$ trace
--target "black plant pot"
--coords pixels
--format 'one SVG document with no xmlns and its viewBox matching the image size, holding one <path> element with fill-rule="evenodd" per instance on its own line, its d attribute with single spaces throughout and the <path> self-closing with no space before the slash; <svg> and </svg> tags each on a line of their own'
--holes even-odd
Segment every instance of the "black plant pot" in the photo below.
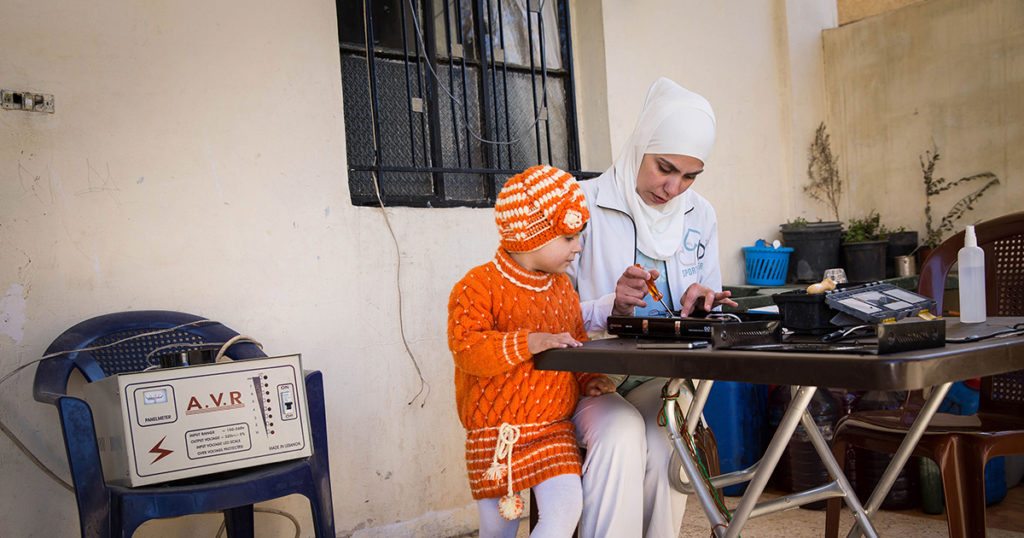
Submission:
<svg viewBox="0 0 1024 538">
<path fill-rule="evenodd" d="M 842 244 L 845 271 L 849 282 L 858 283 L 876 281 L 884 279 L 886 274 L 886 249 L 888 242 L 884 240 L 870 241 L 846 243 Z"/>
<path fill-rule="evenodd" d="M 895 266 L 894 257 L 909 255 L 917 248 L 918 242 L 918 232 L 914 231 L 905 231 L 903 232 L 894 232 L 889 235 L 886 253 L 886 275 L 891 278 L 897 276 L 897 271 Z"/>
<path fill-rule="evenodd" d="M 839 222 L 817 222 L 799 226 L 784 224 L 780 226 L 785 246 L 794 248 L 788 267 L 787 281 L 792 282 L 816 282 L 821 280 L 826 269 L 839 267 L 839 255 L 842 227 Z"/>
</svg>

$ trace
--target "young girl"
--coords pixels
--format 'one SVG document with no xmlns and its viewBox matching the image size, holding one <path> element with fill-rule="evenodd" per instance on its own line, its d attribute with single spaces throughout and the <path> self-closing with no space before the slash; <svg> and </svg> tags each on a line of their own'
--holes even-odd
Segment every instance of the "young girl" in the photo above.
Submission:
<svg viewBox="0 0 1024 538">
<path fill-rule="evenodd" d="M 582 510 L 581 467 L 571 416 L 581 394 L 598 395 L 615 390 L 607 376 L 534 370 L 533 355 L 549 349 L 579 346 L 586 339 L 578 296 L 565 272 L 580 250 L 579 235 L 590 216 L 583 193 L 573 177 L 554 167 L 537 166 L 509 179 L 499 194 L 494 210 L 501 241 L 494 259 L 469 271 L 454 287 L 449 300 L 448 339 L 455 363 L 456 404 L 460 419 L 467 432 L 466 459 L 472 496 L 478 501 L 481 538 L 515 537 L 524 504 L 516 492 L 532 487 L 539 509 L 539 520 L 532 537 L 563 537 L 572 535 Z"/>
</svg>

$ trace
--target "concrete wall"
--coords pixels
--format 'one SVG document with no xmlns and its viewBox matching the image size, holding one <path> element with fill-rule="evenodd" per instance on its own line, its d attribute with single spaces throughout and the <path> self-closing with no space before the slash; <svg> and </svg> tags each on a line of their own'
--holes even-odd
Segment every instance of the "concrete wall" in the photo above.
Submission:
<svg viewBox="0 0 1024 538">
<path fill-rule="evenodd" d="M 838 21 L 840 26 L 862 19 L 895 10 L 914 3 L 928 0 L 837 0 L 838 16 Z"/>
<path fill-rule="evenodd" d="M 352 207 L 349 201 L 334 4 L 328 1 L 183 3 L 100 0 L 85 5 L 49 0 L 7 0 L 0 25 L 0 87 L 53 93 L 58 111 L 52 115 L 0 111 L 0 374 L 36 359 L 55 336 L 78 321 L 109 311 L 170 308 L 207 316 L 262 341 L 268 354 L 302 353 L 306 367 L 325 372 L 335 510 L 338 534 L 451 536 L 473 529 L 476 516 L 464 477 L 463 434 L 454 412 L 451 361 L 445 341 L 445 308 L 450 285 L 471 266 L 489 259 L 497 242 L 490 209 L 388 209 L 397 249 L 379 209 Z M 577 46 L 585 162 L 591 170 L 606 167 L 632 127 L 648 84 L 662 74 L 707 95 L 719 115 L 719 143 L 697 187 L 714 202 L 720 214 L 726 282 L 741 281 L 739 246 L 776 233 L 776 225 L 800 210 L 792 182 L 802 174 L 802 152 L 823 112 L 819 31 L 836 23 L 831 2 L 722 3 L 606 0 L 594 11 L 577 2 L 576 23 Z M 72 536 L 78 533 L 74 498 L 33 468 L 5 437 L 0 442 L 0 536 Z M 31 400 L 32 367 L 0 386 L 0 416 L 41 460 L 67 479 L 65 456 L 54 410 Z M 146 524 L 141 536 L 213 535 L 221 521 L 214 515 Z M 429 393 L 414 400 L 421 385 L 401 339 L 399 303 L 407 342 L 429 385 Z M 298 515 L 308 536 L 308 506 L 299 498 L 268 503 Z M 259 514 L 265 535 L 289 535 L 287 519 Z"/>
<path fill-rule="evenodd" d="M 1024 208 L 1023 156 L 1018 149 L 1024 146 L 1024 20 L 1024 3 L 1014 0 L 929 0 L 825 32 L 825 60 L 829 101 L 829 126 L 848 192 L 843 201 L 844 219 L 878 209 L 885 224 L 924 231 L 925 196 L 919 157 L 936 145 L 941 155 L 934 174 L 951 180 L 985 171 L 995 173 L 1003 183 L 989 191 L 957 225 L 957 231 L 967 224 Z M 933 199 L 933 213 L 938 220 L 962 197 L 981 185 L 955 187 Z"/>
</svg>

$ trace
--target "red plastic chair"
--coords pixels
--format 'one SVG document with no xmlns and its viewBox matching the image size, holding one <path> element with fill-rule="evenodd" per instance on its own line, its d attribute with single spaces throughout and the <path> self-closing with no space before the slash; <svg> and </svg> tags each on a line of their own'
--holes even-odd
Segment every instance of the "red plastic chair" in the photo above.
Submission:
<svg viewBox="0 0 1024 538">
<path fill-rule="evenodd" d="M 978 417 L 981 426 L 944 432 L 930 426 L 912 454 L 929 457 L 939 465 L 942 477 L 949 534 L 953 537 L 985 537 L 985 503 L 984 468 L 989 459 L 1003 455 L 1024 454 L 1024 370 L 982 378 Z M 975 228 L 979 246 L 986 252 L 986 305 L 989 316 L 1024 316 L 1024 212 L 1018 212 L 978 224 Z M 890 454 L 895 452 L 916 412 L 908 406 L 899 412 L 904 431 L 893 427 L 893 421 L 880 420 L 883 412 L 854 413 L 838 424 L 832 447 L 837 462 L 843 467 L 848 445 Z M 931 253 L 922 266 L 918 291 L 936 300 L 936 313 L 941 313 L 946 279 L 964 243 L 964 231 L 949 238 Z M 827 502 L 826 536 L 837 537 L 840 506 L 838 498 Z M 857 421 L 876 428 L 856 425 Z"/>
</svg>

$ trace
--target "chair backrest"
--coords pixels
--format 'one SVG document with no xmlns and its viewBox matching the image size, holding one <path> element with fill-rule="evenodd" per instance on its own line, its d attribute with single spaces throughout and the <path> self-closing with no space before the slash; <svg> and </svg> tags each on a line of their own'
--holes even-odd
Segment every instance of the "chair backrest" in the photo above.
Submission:
<svg viewBox="0 0 1024 538">
<path fill-rule="evenodd" d="M 975 228 L 978 243 L 985 253 L 986 313 L 991 316 L 1024 316 L 1024 212 L 1017 212 L 977 224 Z M 979 409 L 983 411 L 1001 413 L 1019 416 L 1024 415 L 1024 370 L 982 378 Z M 965 232 L 960 232 L 945 241 L 931 253 L 922 266 L 918 292 L 935 299 L 937 313 L 941 313 L 946 278 L 951 268 L 956 263 L 958 250 L 963 247 Z"/>
<path fill-rule="evenodd" d="M 975 228 L 978 244 L 985 252 L 986 264 L 986 303 L 988 316 L 1024 316 L 1024 211 L 1010 214 L 980 223 Z M 946 279 L 952 266 L 956 263 L 958 250 L 963 247 L 965 233 L 961 231 L 945 240 L 923 263 L 920 273 L 918 292 L 936 300 L 936 313 L 941 313 Z"/>
<path fill-rule="evenodd" d="M 239 334 L 217 322 L 190 314 L 170 311 L 135 311 L 106 314 L 81 322 L 61 334 L 48 348 L 45 355 L 58 354 L 41 362 L 37 370 L 34 390 L 38 400 L 45 401 L 50 398 L 40 398 L 42 393 L 63 394 L 72 371 L 77 368 L 89 382 L 118 373 L 144 370 L 152 364 L 156 356 L 194 349 L 196 345 L 218 346 Z M 248 358 L 265 356 L 256 346 L 249 343 L 238 343 L 231 348 L 233 358 Z"/>
</svg>

